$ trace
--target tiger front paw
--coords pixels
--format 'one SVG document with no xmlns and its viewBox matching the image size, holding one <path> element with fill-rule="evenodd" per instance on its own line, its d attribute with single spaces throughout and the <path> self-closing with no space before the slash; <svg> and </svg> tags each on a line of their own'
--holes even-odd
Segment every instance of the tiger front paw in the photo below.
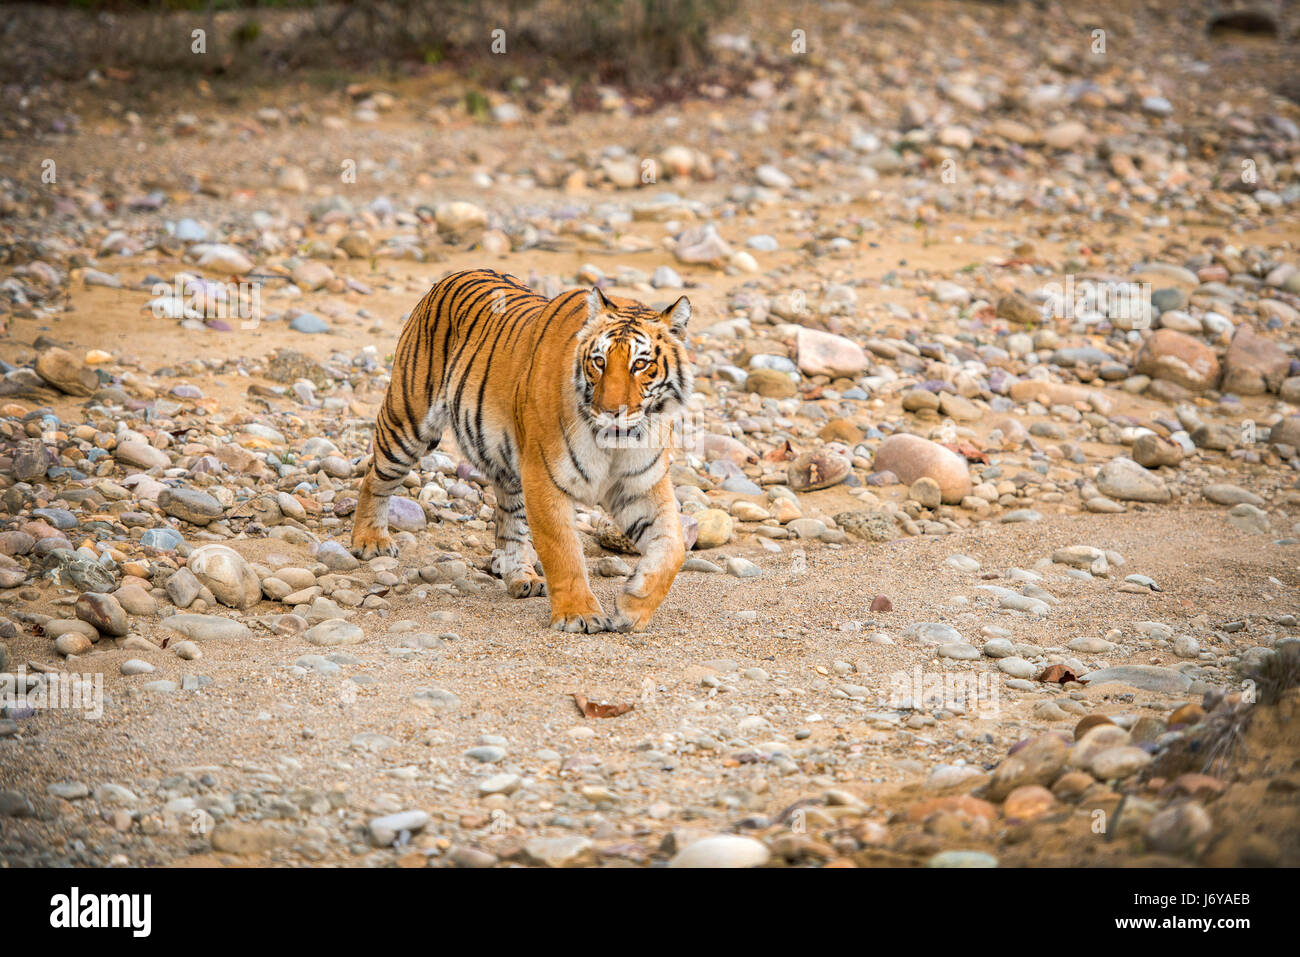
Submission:
<svg viewBox="0 0 1300 957">
<path fill-rule="evenodd" d="M 616 609 L 615 622 L 616 630 L 620 632 L 641 632 L 647 628 L 655 610 L 655 605 L 624 592 L 620 592 L 617 596 L 615 601 Z"/>
<path fill-rule="evenodd" d="M 360 560 L 368 560 L 381 555 L 396 557 L 398 553 L 398 549 L 392 538 L 386 530 L 373 527 L 368 528 L 359 525 L 354 528 L 351 553 Z"/>
<path fill-rule="evenodd" d="M 549 626 L 554 630 L 573 633 L 597 633 L 617 630 L 615 619 L 605 614 L 597 603 L 593 607 L 576 610 L 557 610 L 553 607 Z"/>
</svg>

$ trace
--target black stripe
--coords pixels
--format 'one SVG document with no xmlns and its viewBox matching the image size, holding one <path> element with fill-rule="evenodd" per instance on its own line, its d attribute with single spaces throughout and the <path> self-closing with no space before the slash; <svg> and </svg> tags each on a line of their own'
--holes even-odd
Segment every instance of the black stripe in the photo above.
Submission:
<svg viewBox="0 0 1300 957">
<path fill-rule="evenodd" d="M 544 449 L 539 448 L 539 452 L 545 469 L 553 485 L 562 491 L 572 499 L 578 498 L 578 495 L 559 482 L 554 473 L 546 456 Z"/>
</svg>

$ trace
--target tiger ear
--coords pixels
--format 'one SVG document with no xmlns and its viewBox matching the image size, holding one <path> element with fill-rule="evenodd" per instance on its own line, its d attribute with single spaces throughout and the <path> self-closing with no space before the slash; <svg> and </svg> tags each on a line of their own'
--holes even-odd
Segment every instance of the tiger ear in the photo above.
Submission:
<svg viewBox="0 0 1300 957">
<path fill-rule="evenodd" d="M 592 322 L 602 311 L 612 311 L 617 308 L 598 286 L 594 286 L 588 293 L 586 298 L 587 314 L 587 322 Z"/>
<path fill-rule="evenodd" d="M 659 314 L 662 320 L 669 326 L 673 335 L 680 338 L 684 335 L 691 316 L 691 305 L 687 297 L 683 296 Z"/>
</svg>

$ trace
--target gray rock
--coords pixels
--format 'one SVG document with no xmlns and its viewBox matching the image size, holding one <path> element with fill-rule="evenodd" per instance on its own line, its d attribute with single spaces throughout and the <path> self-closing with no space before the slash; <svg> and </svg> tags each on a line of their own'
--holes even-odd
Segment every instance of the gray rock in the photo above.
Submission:
<svg viewBox="0 0 1300 957">
<path fill-rule="evenodd" d="M 90 789 L 82 782 L 55 782 L 47 786 L 46 793 L 51 796 L 70 801 L 84 799 L 90 795 Z"/>
<path fill-rule="evenodd" d="M 308 312 L 302 312 L 293 318 L 289 324 L 291 329 L 300 333 L 309 334 L 324 334 L 330 331 L 330 325 L 315 314 Z"/>
<path fill-rule="evenodd" d="M 594 846 L 592 841 L 582 836 L 572 835 L 557 837 L 535 837 L 525 842 L 522 851 L 527 861 L 536 865 L 551 867 L 579 866 L 590 862 L 594 852 Z"/>
<path fill-rule="evenodd" d="M 176 607 L 181 609 L 188 608 L 200 594 L 203 585 L 190 569 L 188 567 L 179 569 L 168 578 L 164 588 L 169 598 Z"/>
<path fill-rule="evenodd" d="M 411 810 L 383 816 L 372 820 L 367 824 L 371 843 L 377 847 L 392 846 L 403 832 L 414 833 L 423 829 L 430 820 L 428 813 L 421 810 Z"/>
<path fill-rule="evenodd" d="M 1243 503 L 1231 508 L 1227 515 L 1228 523 L 1239 530 L 1256 534 L 1270 534 L 1270 525 L 1268 515 L 1265 511 L 1251 504 Z"/>
<path fill-rule="evenodd" d="M 1122 665 L 1091 672 L 1081 676 L 1091 687 L 1111 683 L 1123 684 L 1143 690 L 1173 694 L 1181 694 L 1186 692 L 1192 684 L 1191 679 L 1180 672 L 1172 669 L 1148 665 Z"/>
<path fill-rule="evenodd" d="M 731 557 L 726 560 L 726 569 L 729 574 L 739 578 L 752 578 L 761 576 L 761 569 L 752 562 L 740 557 Z"/>
<path fill-rule="evenodd" d="M 205 492 L 195 489 L 182 487 L 173 489 L 169 488 L 159 493 L 157 501 L 160 508 L 169 515 L 198 526 L 205 526 L 224 515 L 224 509 L 217 499 Z"/>
<path fill-rule="evenodd" d="M 1202 495 L 1208 500 L 1216 504 L 1228 506 L 1233 506 L 1244 503 L 1258 507 L 1262 507 L 1266 504 L 1264 499 L 1252 492 L 1239 486 L 1224 483 L 1207 485 L 1202 490 Z"/>
<path fill-rule="evenodd" d="M 1137 501 L 1155 503 L 1167 503 L 1172 495 L 1163 481 L 1131 459 L 1119 457 L 1110 461 L 1099 471 L 1096 483 L 1098 489 L 1109 498 L 1120 501 Z"/>
<path fill-rule="evenodd" d="M 397 495 L 390 498 L 388 518 L 390 528 L 396 531 L 420 532 L 427 527 L 427 517 L 421 505 L 413 499 Z"/>
<path fill-rule="evenodd" d="M 722 835 L 700 839 L 690 844 L 675 854 L 668 864 L 669 868 L 750 868 L 763 866 L 769 859 L 771 854 L 765 844 L 752 838 L 732 835 Z"/>
<path fill-rule="evenodd" d="M 507 751 L 502 747 L 490 745 L 480 745 L 465 751 L 465 758 L 482 763 L 496 763 L 504 759 Z"/>
<path fill-rule="evenodd" d="M 128 621 L 126 613 L 117 600 L 110 594 L 87 592 L 78 597 L 75 607 L 77 617 L 93 626 L 100 633 L 117 637 L 126 635 L 128 630 Z"/>
<path fill-rule="evenodd" d="M 937 853 L 927 860 L 925 866 L 929 868 L 997 868 L 999 864 L 998 859 L 994 856 L 985 852 L 966 850 L 950 850 Z"/>
<path fill-rule="evenodd" d="M 219 616 L 194 614 L 182 614 L 162 619 L 161 626 L 169 630 L 176 632 L 193 641 L 224 640 L 243 640 L 251 638 L 252 634 L 248 627 L 235 620 Z"/>
<path fill-rule="evenodd" d="M 993 638 L 984 644 L 982 651 L 984 655 L 996 659 L 1008 658 L 1015 654 L 1014 644 L 1009 639 L 1003 638 Z"/>
<path fill-rule="evenodd" d="M 319 544 L 314 557 L 332 571 L 351 571 L 359 567 L 360 561 L 339 543 L 332 541 L 326 541 Z"/>
<path fill-rule="evenodd" d="M 10 817 L 19 818 L 34 817 L 36 813 L 35 808 L 27 797 L 20 792 L 12 790 L 0 791 L 0 817 Z"/>
<path fill-rule="evenodd" d="M 305 632 L 303 637 L 312 644 L 322 646 L 333 646 L 357 644 L 364 639 L 364 631 L 359 626 L 340 618 L 335 618 L 323 621 L 309 629 Z"/>
<path fill-rule="evenodd" d="M 1033 677 L 1037 671 L 1034 665 L 1019 656 L 1009 656 L 998 659 L 998 666 L 1001 671 L 1014 678 L 1028 679 Z"/>
<path fill-rule="evenodd" d="M 458 707 L 460 702 L 458 697 L 454 693 L 437 687 L 417 690 L 411 697 L 412 702 L 420 707 L 432 710 L 452 709 Z"/>
<path fill-rule="evenodd" d="M 903 637 L 914 639 L 924 645 L 933 645 L 940 646 L 948 644 L 962 644 L 966 641 L 957 630 L 950 625 L 934 622 L 920 622 L 909 626 L 903 633 Z"/>
<path fill-rule="evenodd" d="M 247 609 L 261 600 L 262 593 L 260 581 L 251 566 L 233 548 L 218 544 L 209 544 L 196 549 L 189 557 L 188 565 L 197 579 L 212 592 L 213 596 L 221 603 L 239 609 Z"/>
</svg>

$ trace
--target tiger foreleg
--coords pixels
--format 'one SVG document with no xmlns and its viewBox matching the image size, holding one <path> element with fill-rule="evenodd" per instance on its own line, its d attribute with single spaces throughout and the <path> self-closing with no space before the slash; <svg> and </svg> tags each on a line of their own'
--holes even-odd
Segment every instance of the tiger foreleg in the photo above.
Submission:
<svg viewBox="0 0 1300 957">
<path fill-rule="evenodd" d="M 534 569 L 538 558 L 531 541 L 531 533 L 527 522 L 524 498 L 521 492 L 510 493 L 496 486 L 497 503 L 495 517 L 497 527 L 496 546 L 492 559 L 493 572 L 502 578 L 509 596 L 516 598 L 546 595 L 546 582 Z"/>
<path fill-rule="evenodd" d="M 670 479 L 666 473 L 645 495 L 634 498 L 611 515 L 616 524 L 635 542 L 642 555 L 633 573 L 617 596 L 615 624 L 619 631 L 642 631 L 647 627 L 653 614 L 665 598 L 684 560 L 685 550 L 681 522 Z"/>
<path fill-rule="evenodd" d="M 613 618 L 605 614 L 589 585 L 581 544 L 576 527 L 571 499 L 552 482 L 538 451 L 525 459 L 523 466 L 523 486 L 528 524 L 532 531 L 533 543 L 542 563 L 546 587 L 550 600 L 550 625 L 554 630 L 589 633 L 615 630 Z"/>
</svg>

